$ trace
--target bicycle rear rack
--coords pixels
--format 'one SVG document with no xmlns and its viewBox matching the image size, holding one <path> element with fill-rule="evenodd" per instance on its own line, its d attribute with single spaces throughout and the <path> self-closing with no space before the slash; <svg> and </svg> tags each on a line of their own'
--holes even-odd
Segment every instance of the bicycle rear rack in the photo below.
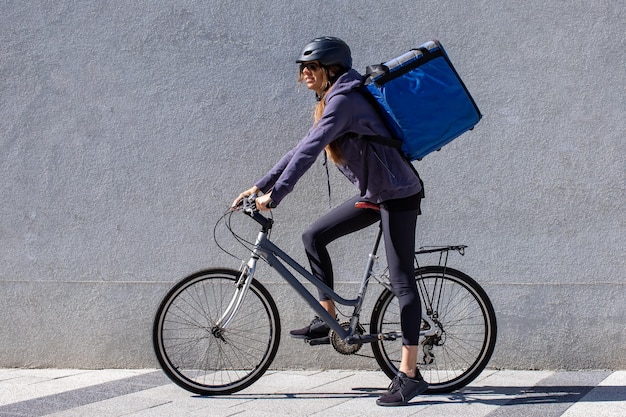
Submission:
<svg viewBox="0 0 626 417">
<path fill-rule="evenodd" d="M 416 264 L 419 268 L 419 263 L 416 255 L 434 253 L 440 252 L 439 259 L 439 266 L 443 266 L 445 268 L 447 265 L 448 256 L 450 251 L 458 252 L 462 256 L 464 256 L 467 245 L 449 245 L 445 246 L 424 246 L 419 248 L 419 250 L 415 251 L 415 258 Z"/>
<path fill-rule="evenodd" d="M 465 248 L 467 248 L 467 245 L 450 245 L 446 246 L 427 246 L 419 247 L 421 248 L 414 253 L 417 254 L 422 254 L 438 252 L 448 252 L 452 250 L 456 251 L 462 255 L 464 255 Z"/>
</svg>

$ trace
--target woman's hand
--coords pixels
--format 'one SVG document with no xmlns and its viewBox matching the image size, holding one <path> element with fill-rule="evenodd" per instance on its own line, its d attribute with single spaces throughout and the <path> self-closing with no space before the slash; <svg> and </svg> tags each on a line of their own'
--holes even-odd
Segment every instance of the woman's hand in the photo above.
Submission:
<svg viewBox="0 0 626 417">
<path fill-rule="evenodd" d="M 237 207 L 245 197 L 247 197 L 253 194 L 259 194 L 261 190 L 258 187 L 254 186 L 243 192 L 236 198 L 231 206 L 231 209 Z M 258 207 L 258 202 L 257 205 Z"/>
<path fill-rule="evenodd" d="M 272 208 L 268 207 L 268 206 L 271 201 L 272 203 L 271 196 L 271 192 L 269 193 L 264 195 L 256 198 L 255 202 L 256 204 L 257 210 L 262 211 L 268 211 Z"/>
</svg>

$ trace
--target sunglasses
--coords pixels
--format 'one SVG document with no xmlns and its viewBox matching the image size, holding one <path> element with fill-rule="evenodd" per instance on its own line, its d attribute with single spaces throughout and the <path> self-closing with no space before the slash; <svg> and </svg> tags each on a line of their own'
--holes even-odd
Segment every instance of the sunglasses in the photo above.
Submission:
<svg viewBox="0 0 626 417">
<path fill-rule="evenodd" d="M 300 72 L 302 72 L 305 70 L 303 69 L 308 69 L 309 71 L 314 72 L 318 71 L 321 67 L 318 63 L 314 62 L 309 62 L 311 63 L 301 63 L 300 66 Z"/>
</svg>

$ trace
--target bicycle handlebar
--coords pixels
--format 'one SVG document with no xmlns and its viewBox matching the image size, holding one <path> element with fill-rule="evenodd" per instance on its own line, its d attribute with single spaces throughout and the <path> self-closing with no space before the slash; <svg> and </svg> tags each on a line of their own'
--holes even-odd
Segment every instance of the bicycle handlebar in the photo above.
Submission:
<svg viewBox="0 0 626 417">
<path fill-rule="evenodd" d="M 240 203 L 241 209 L 242 207 L 242 212 L 250 217 L 262 226 L 263 231 L 266 232 L 272 228 L 273 223 L 273 219 L 263 216 L 259 211 L 256 206 L 256 201 L 257 195 L 253 194 L 247 197 L 244 197 Z M 276 208 L 276 203 L 272 201 L 269 202 L 268 207 L 272 208 Z"/>
</svg>

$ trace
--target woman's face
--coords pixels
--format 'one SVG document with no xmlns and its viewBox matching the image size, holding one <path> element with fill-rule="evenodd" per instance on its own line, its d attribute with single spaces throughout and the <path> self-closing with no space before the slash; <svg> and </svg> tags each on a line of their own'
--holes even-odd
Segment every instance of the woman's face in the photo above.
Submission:
<svg viewBox="0 0 626 417">
<path fill-rule="evenodd" d="M 323 69 L 317 61 L 301 63 L 301 70 L 303 78 L 302 78 L 308 89 L 312 90 L 320 94 L 323 92 L 322 86 L 323 82 Z"/>
</svg>

